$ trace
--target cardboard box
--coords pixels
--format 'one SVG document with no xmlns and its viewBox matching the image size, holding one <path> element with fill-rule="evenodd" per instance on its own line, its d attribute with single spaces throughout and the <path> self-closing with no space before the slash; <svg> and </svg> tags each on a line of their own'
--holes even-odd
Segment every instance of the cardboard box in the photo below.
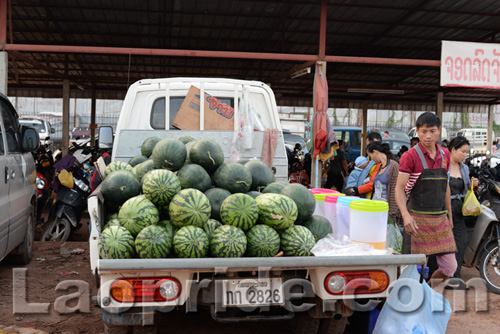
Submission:
<svg viewBox="0 0 500 334">
<path fill-rule="evenodd" d="M 234 109 L 225 103 L 223 103 L 218 99 L 205 93 L 204 96 L 204 130 L 234 130 Z M 200 130 L 200 89 L 194 86 L 191 86 L 186 97 L 181 105 L 172 125 L 183 130 Z"/>
</svg>

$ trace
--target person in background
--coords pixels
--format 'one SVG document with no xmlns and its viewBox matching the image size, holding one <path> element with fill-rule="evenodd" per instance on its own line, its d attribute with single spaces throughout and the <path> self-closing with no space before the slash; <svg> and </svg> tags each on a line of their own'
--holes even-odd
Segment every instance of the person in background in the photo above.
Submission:
<svg viewBox="0 0 500 334">
<path fill-rule="evenodd" d="M 408 147 L 406 145 L 402 145 L 397 155 L 398 157 L 399 160 L 403 154 L 408 151 Z"/>
<path fill-rule="evenodd" d="M 441 146 L 447 148 L 448 148 L 448 141 L 449 140 L 445 139 L 443 140 L 442 141 Z"/>
<path fill-rule="evenodd" d="M 455 256 L 456 247 L 452 229 L 453 225 L 453 219 L 451 206 L 450 189 L 448 182 L 448 172 L 450 164 L 450 152 L 445 148 L 436 145 L 441 131 L 441 120 L 434 113 L 426 112 L 418 117 L 416 124 L 417 131 L 420 143 L 401 156 L 399 167 L 399 173 L 395 190 L 397 204 L 404 220 L 403 253 L 407 253 L 408 235 L 411 236 L 411 254 L 436 255 L 438 269 L 433 274 L 431 278 L 434 282 L 443 281 L 453 276 L 457 268 L 457 262 Z"/>
<path fill-rule="evenodd" d="M 388 131 L 384 131 L 384 138 L 389 138 L 389 132 Z"/>
<path fill-rule="evenodd" d="M 451 202 L 453 221 L 453 233 L 457 248 L 455 255 L 457 263 L 457 269 L 452 277 L 458 280 L 451 279 L 448 287 L 452 288 L 461 289 L 465 288 L 465 283 L 459 280 L 464 256 L 467 245 L 467 230 L 462 212 L 463 202 L 468 189 L 471 187 L 471 181 L 473 186 L 479 184 L 478 178 L 473 177 L 472 180 L 469 176 L 469 168 L 464 162 L 468 155 L 470 146 L 469 142 L 465 137 L 459 136 L 454 138 L 450 141 L 449 146 L 451 160 L 449 173 L 449 182 L 451 194 Z"/>
<path fill-rule="evenodd" d="M 374 161 L 370 161 L 368 165 L 362 172 L 358 180 L 363 182 L 367 177 L 371 178 L 369 182 L 365 184 L 362 182 L 358 183 L 357 187 L 347 188 L 346 186 L 346 194 L 351 195 L 356 195 L 362 197 L 370 198 L 373 187 L 373 183 L 371 180 L 375 165 L 376 165 Z M 374 142 L 382 142 L 382 136 L 377 132 L 372 132 L 367 135 L 366 141 L 367 146 Z M 362 186 L 361 190 L 358 188 Z"/>
<path fill-rule="evenodd" d="M 347 167 L 347 163 L 343 149 L 343 140 L 338 140 L 339 147 L 336 152 L 336 156 L 331 159 L 327 171 L 327 180 L 324 188 L 330 189 L 334 185 L 337 191 L 341 192 L 343 187 L 344 182 L 344 178 L 348 176 Z"/>
<path fill-rule="evenodd" d="M 347 178 L 346 188 L 350 188 L 357 187 L 359 182 L 369 181 L 369 179 L 367 180 L 360 180 L 360 176 L 363 170 L 367 167 L 369 163 L 368 158 L 364 157 L 365 156 L 361 156 L 357 158 L 356 157 L 354 170 L 350 173 L 348 179 Z"/>
<path fill-rule="evenodd" d="M 411 137 L 410 145 L 411 147 L 409 148 L 412 148 L 419 143 L 419 138 L 417 137 L 413 137 L 412 139 Z"/>
<path fill-rule="evenodd" d="M 493 153 L 497 150 L 498 146 L 497 148 L 498 141 L 493 141 L 491 151 Z"/>
</svg>

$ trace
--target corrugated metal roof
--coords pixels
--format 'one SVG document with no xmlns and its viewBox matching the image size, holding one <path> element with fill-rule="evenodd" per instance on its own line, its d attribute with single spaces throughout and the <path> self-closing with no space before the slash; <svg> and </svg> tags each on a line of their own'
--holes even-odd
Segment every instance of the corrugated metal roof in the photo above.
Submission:
<svg viewBox="0 0 500 334">
<path fill-rule="evenodd" d="M 226 51 L 301 54 L 317 55 L 319 51 L 320 0 L 266 0 L 164 1 L 144 0 L 140 1 L 96 0 L 11 0 L 12 31 L 7 32 L 7 43 L 22 44 Z M 9 52 L 9 94 L 21 96 L 62 96 L 62 78 L 71 79 L 73 96 L 90 96 L 90 87 L 96 87 L 98 97 L 122 98 L 129 84 L 141 78 L 184 76 L 210 76 L 260 80 L 271 84 L 280 104 L 299 105 L 311 105 L 313 73 L 294 79 L 283 74 L 302 63 L 290 61 L 95 54 L 26 52 Z M 326 47 L 326 55 L 422 59 L 439 60 L 442 40 L 494 42 L 500 33 L 500 7 L 495 0 L 474 1 L 466 0 L 377 0 L 328 0 Z M 363 64 L 329 63 L 327 68 L 331 105 L 343 105 L 345 101 L 382 100 L 397 103 L 413 103 L 432 104 L 439 89 L 439 68 Z M 500 92 L 491 90 L 448 88 L 440 90 L 445 92 L 445 103 L 471 103 L 490 104 L 499 102 Z M 404 95 L 383 95 L 347 92 L 347 88 L 396 88 L 406 90 Z"/>
</svg>

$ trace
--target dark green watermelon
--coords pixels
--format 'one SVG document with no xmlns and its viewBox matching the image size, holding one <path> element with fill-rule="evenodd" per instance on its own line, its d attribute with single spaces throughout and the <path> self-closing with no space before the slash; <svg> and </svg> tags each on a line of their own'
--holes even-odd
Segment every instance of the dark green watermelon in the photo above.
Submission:
<svg viewBox="0 0 500 334">
<path fill-rule="evenodd" d="M 133 167 L 139 164 L 148 160 L 148 158 L 142 155 L 136 155 L 129 160 L 128 164 Z"/>
<path fill-rule="evenodd" d="M 142 184 L 142 179 L 145 174 L 153 170 L 154 170 L 154 162 L 150 159 L 149 159 L 144 162 L 138 164 L 132 168 L 132 172 L 140 183 Z"/>
<path fill-rule="evenodd" d="M 306 220 L 310 218 L 314 212 L 316 203 L 315 199 L 311 192 L 307 188 L 301 184 L 297 183 L 287 184 L 281 191 L 281 195 L 282 194 L 289 197 L 294 201 L 297 206 L 298 212 L 297 221 L 301 222 Z"/>
<path fill-rule="evenodd" d="M 184 137 L 180 137 L 179 139 L 182 143 L 186 145 L 186 144 L 190 142 L 194 141 L 196 140 L 192 137 L 188 136 L 182 136 Z"/>
<path fill-rule="evenodd" d="M 185 146 L 182 142 L 177 139 L 171 138 L 166 138 L 159 141 L 155 146 L 151 155 L 154 165 L 156 169 L 165 169 L 173 171 L 177 171 L 184 165 L 186 158 L 187 152 Z"/>
<path fill-rule="evenodd" d="M 141 154 L 146 157 L 148 158 L 150 157 L 155 146 L 161 139 L 157 137 L 149 137 L 151 138 L 147 138 L 143 143 L 141 147 Z"/>
<path fill-rule="evenodd" d="M 119 170 L 126 170 L 130 171 L 132 170 L 132 166 L 127 163 L 120 161 L 114 161 L 107 165 L 104 173 L 104 177 L 107 177 L 111 172 Z"/>
<path fill-rule="evenodd" d="M 244 164 L 244 165 L 250 172 L 252 176 L 252 183 L 251 190 L 261 191 L 267 186 L 275 181 L 275 177 L 273 172 L 271 168 L 263 162 L 259 160 L 251 160 Z"/>
<path fill-rule="evenodd" d="M 119 170 L 110 173 L 104 180 L 101 185 L 101 190 L 104 198 L 107 203 L 113 206 L 119 206 L 121 205 L 130 198 L 134 197 L 140 194 L 141 186 L 132 172 L 125 170 Z"/>
<path fill-rule="evenodd" d="M 179 180 L 182 189 L 191 188 L 197 189 L 204 192 L 211 188 L 212 185 L 210 176 L 202 166 L 195 164 L 189 164 L 184 166 L 177 172 L 177 176 Z"/>
<path fill-rule="evenodd" d="M 248 159 L 243 159 L 236 161 L 236 162 L 242 165 L 244 165 L 251 160 Z"/>
<path fill-rule="evenodd" d="M 329 220 L 322 216 L 317 215 L 313 215 L 305 222 L 304 226 L 309 229 L 314 236 L 315 237 L 315 241 L 317 241 L 321 239 L 327 235 L 327 234 L 332 233 L 332 226 L 329 221 Z"/>
<path fill-rule="evenodd" d="M 197 164 L 201 166 L 210 174 L 216 171 L 224 162 L 224 154 L 222 149 L 219 144 L 212 140 L 208 139 L 200 139 L 194 143 L 190 150 L 189 159 L 192 163 Z"/>
<path fill-rule="evenodd" d="M 192 163 L 189 157 L 190 153 L 190 151 L 192 147 L 195 143 L 197 141 L 191 141 L 186 144 L 185 145 L 187 154 L 186 155 L 185 165 L 192 164 Z"/>
<path fill-rule="evenodd" d="M 257 191 L 250 191 L 246 193 L 248 195 L 254 198 L 254 199 L 259 196 L 263 194 L 262 193 Z"/>
<path fill-rule="evenodd" d="M 232 194 L 227 190 L 220 188 L 211 188 L 205 192 L 206 197 L 209 199 L 211 207 L 211 218 L 220 221 L 220 209 L 221 205 L 226 198 Z"/>
<path fill-rule="evenodd" d="M 262 193 L 273 193 L 280 194 L 282 189 L 289 184 L 288 182 L 284 181 L 278 181 L 274 182 L 265 187 L 263 191 L 262 189 Z"/>
<path fill-rule="evenodd" d="M 245 193 L 249 191 L 251 187 L 252 183 L 252 177 L 250 172 L 245 167 L 240 164 L 236 163 L 227 163 L 220 166 L 214 174 L 214 179 L 217 187 L 225 189 L 233 193 Z"/>
</svg>

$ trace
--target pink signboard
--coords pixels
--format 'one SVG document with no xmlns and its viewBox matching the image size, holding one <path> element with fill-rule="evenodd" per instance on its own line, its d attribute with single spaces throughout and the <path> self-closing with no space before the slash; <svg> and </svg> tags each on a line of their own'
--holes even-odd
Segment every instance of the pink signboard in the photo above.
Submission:
<svg viewBox="0 0 500 334">
<path fill-rule="evenodd" d="M 440 70 L 441 86 L 474 87 L 500 89 L 500 44 L 486 43 L 459 42 L 449 41 L 442 41 L 441 65 Z"/>
</svg>

